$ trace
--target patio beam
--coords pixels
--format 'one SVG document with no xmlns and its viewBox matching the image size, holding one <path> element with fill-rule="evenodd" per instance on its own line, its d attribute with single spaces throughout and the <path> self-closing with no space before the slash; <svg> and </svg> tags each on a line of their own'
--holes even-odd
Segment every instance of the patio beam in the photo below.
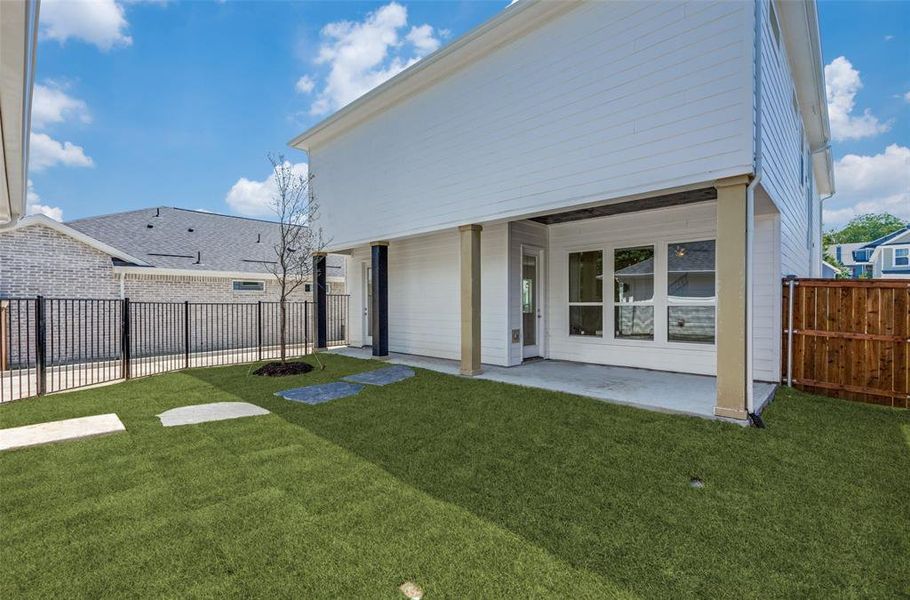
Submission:
<svg viewBox="0 0 910 600">
<path fill-rule="evenodd" d="M 717 270 L 716 346 L 717 392 L 714 412 L 717 416 L 741 420 L 747 419 L 747 386 L 752 384 L 747 379 L 747 282 L 746 278 L 747 260 L 747 188 L 749 176 L 744 175 L 718 180 L 715 184 L 717 191 L 717 246 L 716 250 Z"/>
<path fill-rule="evenodd" d="M 372 309 L 372 358 L 383 360 L 388 358 L 388 241 L 377 241 L 371 243 Z"/>
<path fill-rule="evenodd" d="M 482 226 L 473 224 L 459 227 L 460 243 L 460 296 L 461 318 L 461 353 L 460 374 L 474 377 L 482 372 L 480 351 L 481 327 L 481 264 L 480 259 Z"/>
</svg>

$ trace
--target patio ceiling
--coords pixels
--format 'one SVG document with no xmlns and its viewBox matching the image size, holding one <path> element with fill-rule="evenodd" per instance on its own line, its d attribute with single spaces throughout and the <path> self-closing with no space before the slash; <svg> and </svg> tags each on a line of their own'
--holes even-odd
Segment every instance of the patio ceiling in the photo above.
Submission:
<svg viewBox="0 0 910 600">
<path fill-rule="evenodd" d="M 547 225 L 621 214 L 708 201 L 717 200 L 717 192 L 714 187 L 695 189 L 642 199 L 606 204 L 531 218 L 530 220 Z"/>
</svg>

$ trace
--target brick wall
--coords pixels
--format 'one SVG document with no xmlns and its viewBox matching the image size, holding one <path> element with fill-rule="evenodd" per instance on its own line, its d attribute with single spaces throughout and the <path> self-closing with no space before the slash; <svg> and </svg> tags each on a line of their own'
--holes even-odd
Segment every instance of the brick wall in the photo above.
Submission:
<svg viewBox="0 0 910 600">
<path fill-rule="evenodd" d="M 114 274 L 110 256 L 47 227 L 36 225 L 0 234 L 0 297 L 8 297 L 44 295 L 50 297 L 83 298 L 120 298 L 120 276 Z M 164 302 L 242 302 L 277 301 L 279 297 L 278 284 L 270 274 L 263 274 L 259 279 L 265 282 L 265 290 L 261 292 L 234 292 L 231 278 L 160 275 L 129 275 L 124 278 L 124 293 L 133 301 Z M 291 296 L 292 301 L 312 300 L 312 295 L 301 286 Z M 329 282 L 328 294 L 345 294 L 344 282 Z"/>
<path fill-rule="evenodd" d="M 234 292 L 231 278 L 189 276 L 126 274 L 123 281 L 123 292 L 134 304 L 133 314 L 135 350 L 138 357 L 183 348 L 183 307 L 153 306 L 142 307 L 142 303 L 180 302 L 248 304 L 240 307 L 192 307 L 191 344 L 194 350 L 202 351 L 250 346 L 255 338 L 255 305 L 258 301 L 275 303 L 279 298 L 279 285 L 270 274 L 257 278 L 266 283 L 263 292 Z M 109 256 L 50 228 L 37 225 L 0 234 L 0 298 L 45 296 L 51 298 L 120 299 L 120 276 L 115 274 Z M 49 332 L 48 352 L 51 365 L 113 357 L 119 355 L 119 307 L 97 302 L 49 301 L 46 307 Z M 11 365 L 20 366 L 29 362 L 35 345 L 33 303 L 21 303 L 11 306 L 7 303 L 6 320 L 14 328 L 7 341 L 6 355 Z M 265 344 L 277 343 L 277 315 L 273 304 L 263 316 L 263 340 Z M 289 337 L 292 342 L 302 341 L 303 305 L 296 305 L 289 320 Z M 329 314 L 329 338 L 344 337 L 344 315 Z M 312 301 L 312 293 L 301 286 L 289 297 L 292 302 Z M 328 294 L 345 294 L 344 282 L 329 282 Z"/>
<path fill-rule="evenodd" d="M 115 281 L 109 256 L 50 228 L 42 226 L 33 226 L 0 234 L 0 297 L 44 295 L 48 296 L 82 298 L 119 298 L 119 283 Z"/>
</svg>

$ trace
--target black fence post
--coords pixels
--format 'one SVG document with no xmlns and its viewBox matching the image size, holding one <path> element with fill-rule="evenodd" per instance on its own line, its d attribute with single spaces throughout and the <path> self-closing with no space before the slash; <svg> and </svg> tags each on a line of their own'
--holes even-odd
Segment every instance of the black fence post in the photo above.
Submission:
<svg viewBox="0 0 910 600">
<path fill-rule="evenodd" d="M 35 323 L 36 327 L 36 347 L 37 395 L 44 395 L 46 391 L 46 377 L 47 373 L 46 360 L 46 323 L 45 300 L 43 296 L 39 295 L 36 299 Z"/>
<path fill-rule="evenodd" d="M 257 302 L 257 339 L 258 357 L 258 361 L 262 361 L 262 302 L 261 300 Z"/>
<path fill-rule="evenodd" d="M 309 353 L 309 301 L 304 300 L 304 353 L 305 355 Z"/>
<path fill-rule="evenodd" d="M 190 367 L 190 315 L 189 302 L 185 300 L 184 305 L 184 368 L 187 369 Z"/>
<path fill-rule="evenodd" d="M 122 299 L 121 314 L 121 349 L 122 369 L 121 371 L 122 379 L 130 379 L 131 375 L 131 346 L 130 323 L 130 303 L 129 298 Z"/>
</svg>

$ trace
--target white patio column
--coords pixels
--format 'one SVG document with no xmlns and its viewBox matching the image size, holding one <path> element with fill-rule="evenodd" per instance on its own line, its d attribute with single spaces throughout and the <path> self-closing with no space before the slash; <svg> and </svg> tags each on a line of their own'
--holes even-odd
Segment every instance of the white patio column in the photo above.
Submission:
<svg viewBox="0 0 910 600">
<path fill-rule="evenodd" d="M 746 271 L 747 267 L 747 195 L 748 176 L 744 175 L 718 180 L 715 184 L 717 195 L 717 212 L 716 272 L 717 276 L 716 339 L 717 395 L 714 413 L 718 416 L 743 420 L 747 418 L 747 386 L 752 384 L 747 379 L 747 309 L 746 305 L 747 293 Z"/>
<path fill-rule="evenodd" d="M 460 243 L 460 299 L 461 321 L 461 353 L 460 372 L 464 375 L 473 376 L 481 373 L 480 339 L 481 331 L 481 264 L 480 259 L 482 226 L 478 225 L 465 225 L 459 227 Z"/>
</svg>

